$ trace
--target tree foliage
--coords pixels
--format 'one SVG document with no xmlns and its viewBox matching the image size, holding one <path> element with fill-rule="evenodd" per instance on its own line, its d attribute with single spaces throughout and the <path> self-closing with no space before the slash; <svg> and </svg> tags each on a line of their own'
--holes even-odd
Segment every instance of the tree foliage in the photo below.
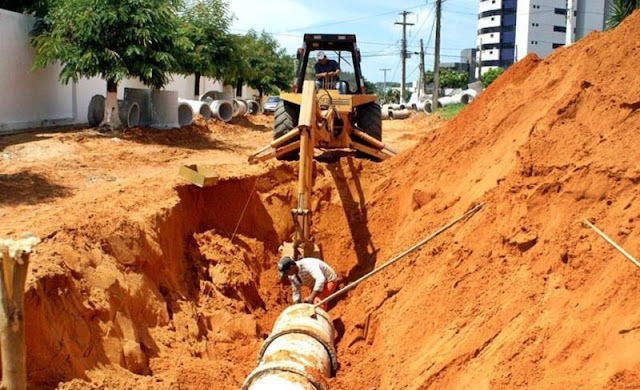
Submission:
<svg viewBox="0 0 640 390">
<path fill-rule="evenodd" d="M 439 88 L 465 88 L 469 82 L 469 76 L 468 72 L 457 72 L 450 68 L 441 68 L 439 72 Z M 425 72 L 425 86 L 433 83 L 434 77 L 434 72 L 429 70 Z"/>
<path fill-rule="evenodd" d="M 614 0 L 611 6 L 611 16 L 607 19 L 606 24 L 607 29 L 613 28 L 620 24 L 624 19 L 634 11 L 634 9 L 640 9 L 640 0 Z"/>
<path fill-rule="evenodd" d="M 196 75 L 196 85 L 195 90 L 198 94 L 200 76 L 220 79 L 234 65 L 231 61 L 231 54 L 234 42 L 228 31 L 231 21 L 231 17 L 228 12 L 228 5 L 222 0 L 198 0 L 185 3 L 180 11 L 181 35 L 185 36 L 191 43 L 177 58 L 178 64 L 178 73 L 188 75 L 192 74 Z"/>
<path fill-rule="evenodd" d="M 289 87 L 293 79 L 295 70 L 295 58 L 286 54 L 285 49 L 280 47 L 277 41 L 270 35 L 265 32 L 259 33 L 250 30 L 247 34 L 235 38 L 236 50 L 231 52 L 231 57 L 236 69 L 225 77 L 225 81 L 236 83 L 243 82 L 259 91 L 260 97 L 265 94 L 274 94 Z"/>
<path fill-rule="evenodd" d="M 52 0 L 49 11 L 42 20 L 42 29 L 36 33 L 31 42 L 36 50 L 33 68 L 40 68 L 55 63 L 63 64 L 59 79 L 64 83 L 84 77 L 100 76 L 109 83 L 115 84 L 127 77 L 139 78 L 144 84 L 158 88 L 163 87 L 169 80 L 169 72 L 177 68 L 176 53 L 186 51 L 190 46 L 189 40 L 182 35 L 176 12 L 179 0 Z"/>
<path fill-rule="evenodd" d="M 481 81 L 484 87 L 486 88 L 502 74 L 505 72 L 502 68 L 492 68 L 485 72 L 481 77 Z"/>
</svg>

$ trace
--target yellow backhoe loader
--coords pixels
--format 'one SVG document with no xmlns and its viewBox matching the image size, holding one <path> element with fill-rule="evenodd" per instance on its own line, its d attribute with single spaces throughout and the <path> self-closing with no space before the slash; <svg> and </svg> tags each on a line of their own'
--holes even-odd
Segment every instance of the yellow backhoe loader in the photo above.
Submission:
<svg viewBox="0 0 640 390">
<path fill-rule="evenodd" d="M 281 94 L 281 100 L 274 114 L 274 141 L 249 156 L 249 163 L 255 163 L 273 158 L 281 160 L 300 160 L 297 194 L 297 206 L 292 211 L 295 232 L 292 243 L 284 243 L 281 249 L 282 254 L 297 259 L 310 256 L 322 258 L 321 248 L 316 244 L 311 236 L 311 199 L 313 162 L 314 156 L 329 153 L 334 157 L 343 154 L 353 154 L 357 157 L 380 161 L 397 154 L 382 143 L 382 124 L 380 107 L 376 102 L 377 96 L 365 94 L 365 86 L 360 67 L 360 56 L 354 35 L 305 34 L 303 45 L 297 52 L 298 62 L 292 92 Z M 318 81 L 309 58 L 319 51 L 335 57 L 341 70 L 337 78 L 326 78 Z"/>
</svg>

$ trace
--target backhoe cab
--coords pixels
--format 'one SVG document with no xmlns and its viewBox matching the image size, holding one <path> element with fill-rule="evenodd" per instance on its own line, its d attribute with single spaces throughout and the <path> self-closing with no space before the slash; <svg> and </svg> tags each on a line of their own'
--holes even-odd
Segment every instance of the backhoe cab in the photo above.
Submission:
<svg viewBox="0 0 640 390">
<path fill-rule="evenodd" d="M 357 47 L 355 35 L 305 34 L 302 48 L 298 49 L 296 73 L 291 92 L 282 94 L 274 115 L 274 140 L 268 145 L 249 156 L 249 163 L 255 163 L 273 158 L 281 160 L 300 160 L 298 183 L 298 207 L 292 210 L 295 232 L 293 243 L 285 243 L 281 248 L 282 254 L 296 259 L 309 256 L 322 258 L 321 250 L 311 237 L 311 199 L 313 159 L 316 151 L 320 153 L 330 151 L 333 155 L 348 154 L 380 161 L 396 154 L 382 143 L 382 123 L 380 106 L 376 103 L 377 95 L 367 95 L 360 67 L 360 53 Z M 322 50 L 329 59 L 337 60 L 341 71 L 337 78 L 324 79 L 317 83 L 314 69 L 316 54 Z"/>
</svg>

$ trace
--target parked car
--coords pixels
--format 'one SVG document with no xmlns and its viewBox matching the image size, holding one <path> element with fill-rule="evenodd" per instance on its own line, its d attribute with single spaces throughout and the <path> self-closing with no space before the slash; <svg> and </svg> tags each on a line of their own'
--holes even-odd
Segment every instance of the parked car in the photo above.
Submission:
<svg viewBox="0 0 640 390">
<path fill-rule="evenodd" d="M 264 104 L 263 109 L 265 113 L 274 113 L 278 104 L 281 100 L 282 99 L 278 96 L 269 96 Z"/>
</svg>

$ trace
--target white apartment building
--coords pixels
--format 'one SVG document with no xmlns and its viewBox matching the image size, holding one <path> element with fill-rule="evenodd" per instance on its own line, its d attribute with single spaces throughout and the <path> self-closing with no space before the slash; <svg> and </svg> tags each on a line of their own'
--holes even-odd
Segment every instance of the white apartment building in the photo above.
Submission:
<svg viewBox="0 0 640 390">
<path fill-rule="evenodd" d="M 556 48 L 574 42 L 594 30 L 603 30 L 611 0 L 480 0 L 478 15 L 478 29 L 477 44 L 478 50 L 476 58 L 478 65 L 477 76 L 495 67 L 507 68 L 530 53 L 535 53 L 542 59 Z"/>
</svg>

